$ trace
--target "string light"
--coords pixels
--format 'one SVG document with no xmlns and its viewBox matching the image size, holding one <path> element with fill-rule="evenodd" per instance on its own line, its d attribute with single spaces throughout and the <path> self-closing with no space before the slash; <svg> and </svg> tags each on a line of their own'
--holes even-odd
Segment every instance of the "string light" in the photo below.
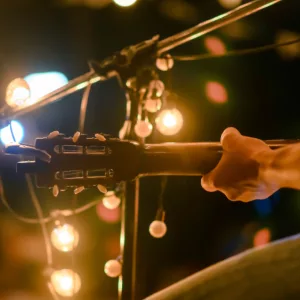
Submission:
<svg viewBox="0 0 300 300">
<path fill-rule="evenodd" d="M 78 274 L 75 272 L 69 269 L 61 269 L 63 270 L 58 270 L 53 272 L 51 275 L 51 282 L 53 287 L 57 294 L 58 294 L 64 297 L 71 297 L 79 291 L 81 287 L 81 280 Z"/>
<path fill-rule="evenodd" d="M 232 9 L 238 6 L 242 3 L 242 0 L 219 0 L 220 5 L 221 5 L 226 9 Z"/>
<path fill-rule="evenodd" d="M 169 135 L 174 135 L 178 133 L 182 127 L 183 125 L 183 119 L 182 115 L 179 110 L 175 109 L 169 109 L 161 111 L 157 118 L 156 119 L 156 125 L 158 130 L 163 134 L 168 136 Z"/>
<path fill-rule="evenodd" d="M 110 260 L 108 261 L 107 261 L 104 267 L 104 271 L 107 276 L 113 278 L 120 276 L 122 271 L 122 265 L 120 261 L 116 260 Z"/>
<path fill-rule="evenodd" d="M 134 128 L 135 132 L 138 137 L 145 138 L 149 136 L 152 132 L 153 128 L 153 125 L 147 120 L 149 119 L 144 119 L 146 120 L 138 120 Z"/>
<path fill-rule="evenodd" d="M 72 225 L 68 224 L 63 224 L 65 225 L 60 225 L 53 229 L 53 230 L 51 234 L 51 241 L 54 247 L 60 251 L 65 252 L 69 252 L 73 250 L 73 249 L 77 247 L 79 240 L 79 235 L 78 233 Z"/>
<path fill-rule="evenodd" d="M 102 200 L 103 201 L 103 205 L 108 209 L 115 209 L 120 205 L 121 199 L 118 197 L 116 195 L 114 191 L 110 191 L 106 193 Z"/>
<path fill-rule="evenodd" d="M 167 227 L 164 221 L 156 220 L 152 222 L 149 227 L 149 231 L 152 237 L 157 238 L 161 238 L 165 235 L 167 231 Z"/>
<path fill-rule="evenodd" d="M 6 98 L 5 98 L 7 105 L 8 105 L 13 108 L 16 107 L 20 107 L 26 105 L 30 98 L 30 89 L 29 85 L 24 79 L 20 78 L 16 78 L 9 84 L 6 90 Z"/>
<path fill-rule="evenodd" d="M 162 103 L 161 99 L 159 98 L 155 99 L 151 99 L 149 98 L 145 100 L 145 108 L 148 112 L 153 113 L 155 113 L 161 109 Z"/>
<path fill-rule="evenodd" d="M 114 2 L 115 3 L 120 6 L 124 7 L 128 7 L 136 3 L 138 1 L 136 0 L 113 0 Z"/>
</svg>

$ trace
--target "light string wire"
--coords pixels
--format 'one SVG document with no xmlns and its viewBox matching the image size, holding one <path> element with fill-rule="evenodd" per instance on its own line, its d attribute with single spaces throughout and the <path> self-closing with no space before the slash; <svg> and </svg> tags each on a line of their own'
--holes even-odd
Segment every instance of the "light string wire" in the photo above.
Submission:
<svg viewBox="0 0 300 300">
<path fill-rule="evenodd" d="M 176 55 L 172 56 L 173 59 L 177 61 L 193 61 L 209 59 L 217 58 L 221 58 L 233 56 L 237 56 L 250 54 L 254 54 L 263 52 L 282 47 L 295 44 L 300 43 L 300 38 L 284 42 L 271 44 L 259 47 L 256 47 L 247 49 L 235 50 L 229 51 L 224 54 L 219 55 L 209 54 L 184 55 Z"/>
</svg>

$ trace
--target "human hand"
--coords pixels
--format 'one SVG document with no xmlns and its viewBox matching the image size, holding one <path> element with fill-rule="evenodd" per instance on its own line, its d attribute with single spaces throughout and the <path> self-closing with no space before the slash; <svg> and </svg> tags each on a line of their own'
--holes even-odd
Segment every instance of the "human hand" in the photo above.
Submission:
<svg viewBox="0 0 300 300">
<path fill-rule="evenodd" d="M 242 136 L 236 128 L 227 128 L 223 133 L 221 137 L 221 142 L 223 149 L 223 155 L 220 161 L 214 170 L 202 177 L 201 184 L 204 189 L 209 192 L 220 191 L 230 200 L 247 202 L 252 200 L 261 199 L 265 199 L 271 195 L 279 189 L 279 185 L 273 182 L 269 182 L 263 175 L 265 167 L 268 165 L 272 158 L 273 152 L 266 143 L 261 140 L 254 138 Z"/>
</svg>

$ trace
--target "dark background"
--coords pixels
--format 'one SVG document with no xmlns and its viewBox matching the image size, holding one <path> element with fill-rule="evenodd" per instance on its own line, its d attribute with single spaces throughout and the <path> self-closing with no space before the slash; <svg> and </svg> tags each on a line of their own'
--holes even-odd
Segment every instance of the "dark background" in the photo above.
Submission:
<svg viewBox="0 0 300 300">
<path fill-rule="evenodd" d="M 123 8 L 107 1 L 12 0 L 0 2 L 0 81 L 2 100 L 7 85 L 12 79 L 36 72 L 59 71 L 71 79 L 88 71 L 87 61 L 91 59 L 101 59 L 126 46 L 140 42 L 157 34 L 166 37 L 226 11 L 216 0 L 186 1 L 140 0 L 133 7 Z M 204 192 L 201 188 L 199 178 L 186 178 L 178 177 L 168 179 L 164 200 L 168 233 L 162 240 L 155 240 L 148 234 L 148 226 L 155 217 L 160 183 L 160 178 L 142 179 L 139 238 L 139 287 L 144 297 L 214 263 L 254 246 L 253 239 L 258 229 L 267 228 L 271 233 L 271 239 L 275 240 L 299 232 L 300 226 L 300 201 L 299 192 L 283 190 L 266 200 L 246 204 L 229 202 L 222 194 Z M 228 126 L 235 126 L 244 134 L 264 139 L 299 138 L 299 65 L 300 49 L 298 44 L 281 50 L 273 50 L 258 54 L 205 60 L 197 62 L 177 62 L 172 72 L 172 87 L 181 97 L 180 105 L 185 120 L 183 130 L 176 136 L 164 141 L 193 141 L 218 140 L 222 131 Z M 3 207 L 0 221 L 1 235 L 0 291 L 3 299 L 50 299 L 41 274 L 45 262 L 44 251 L 39 226 L 25 225 L 14 219 Z M 107 260 L 118 256 L 119 222 L 110 224 L 99 218 L 93 209 L 73 219 L 81 235 L 81 241 L 75 255 L 75 268 L 82 277 L 82 288 L 76 299 L 115 299 L 117 292 L 117 280 L 108 278 L 103 274 L 103 265 Z M 223 29 L 210 34 L 221 39 L 228 50 L 248 48 L 274 43 L 286 32 L 293 32 L 296 37 L 300 29 L 299 15 L 300 3 L 296 0 L 289 0 L 278 4 Z M 123 123 L 125 102 L 124 97 L 116 82 L 112 81 L 93 85 L 88 113 L 87 132 L 101 131 L 116 135 Z M 21 119 L 26 129 L 26 142 L 33 142 L 37 135 L 44 136 L 54 129 L 71 135 L 77 130 L 81 91 L 57 103 L 50 105 Z M 3 178 L 7 197 L 14 209 L 27 216 L 35 216 L 23 178 L 14 174 L 6 174 Z M 71 207 L 70 193 L 54 199 L 48 191 L 37 191 L 45 213 L 54 208 Z M 223 84 L 228 94 L 228 103 L 216 104 L 210 101 L 205 92 L 205 84 L 209 81 L 217 81 Z M 177 54 L 206 53 L 203 37 L 171 52 Z M 72 267 L 70 256 L 53 253 L 59 267 Z M 86 203 L 100 196 L 92 192 L 85 192 L 79 196 L 78 205 Z M 189 5 L 189 10 L 184 11 L 182 4 Z M 97 6 L 100 2 L 108 4 Z"/>
</svg>

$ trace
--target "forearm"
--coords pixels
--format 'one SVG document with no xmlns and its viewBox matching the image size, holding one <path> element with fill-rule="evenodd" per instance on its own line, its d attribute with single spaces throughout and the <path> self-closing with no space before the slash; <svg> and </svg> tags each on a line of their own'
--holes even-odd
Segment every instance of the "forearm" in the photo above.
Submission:
<svg viewBox="0 0 300 300">
<path fill-rule="evenodd" d="M 300 189 L 300 143 L 290 145 L 279 149 L 272 150 L 262 155 L 262 170 L 261 175 L 263 179 L 271 184 L 277 185 L 281 188 L 287 188 Z"/>
</svg>

